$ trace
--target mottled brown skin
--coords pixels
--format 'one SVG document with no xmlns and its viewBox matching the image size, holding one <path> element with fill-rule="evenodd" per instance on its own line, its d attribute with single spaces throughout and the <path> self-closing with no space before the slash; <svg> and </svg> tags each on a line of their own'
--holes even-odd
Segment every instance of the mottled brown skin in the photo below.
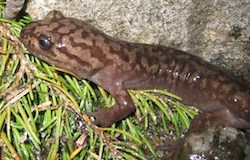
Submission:
<svg viewBox="0 0 250 160">
<path fill-rule="evenodd" d="M 31 23 L 22 29 L 21 40 L 28 50 L 41 59 L 49 63 L 66 70 L 74 74 L 79 78 L 85 78 L 99 85 L 112 94 L 116 100 L 116 105 L 110 108 L 89 113 L 89 115 L 95 117 L 95 123 L 100 126 L 109 126 L 116 122 L 121 120 L 128 116 L 136 110 L 131 98 L 126 89 L 166 89 L 181 96 L 186 104 L 195 106 L 203 112 L 194 119 L 191 125 L 191 130 L 196 131 L 212 125 L 231 126 L 236 128 L 245 129 L 250 128 L 250 96 L 249 89 L 215 67 L 197 57 L 182 51 L 172 48 L 159 45 L 140 44 L 127 42 L 113 38 L 107 35 L 85 22 L 70 18 L 66 18 L 59 11 L 52 11 L 42 20 Z"/>
</svg>

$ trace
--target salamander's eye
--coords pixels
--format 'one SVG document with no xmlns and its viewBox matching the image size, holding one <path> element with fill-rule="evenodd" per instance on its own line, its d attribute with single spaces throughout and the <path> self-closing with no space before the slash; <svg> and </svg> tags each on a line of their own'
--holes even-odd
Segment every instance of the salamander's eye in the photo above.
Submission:
<svg viewBox="0 0 250 160">
<path fill-rule="evenodd" d="M 52 46 L 51 38 L 43 34 L 41 34 L 38 38 L 39 45 L 41 49 L 45 50 L 49 50 Z"/>
</svg>

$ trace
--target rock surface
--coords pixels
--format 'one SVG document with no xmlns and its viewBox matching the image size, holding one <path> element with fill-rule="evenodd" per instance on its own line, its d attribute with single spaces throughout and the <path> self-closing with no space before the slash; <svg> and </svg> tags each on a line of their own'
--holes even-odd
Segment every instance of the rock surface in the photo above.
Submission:
<svg viewBox="0 0 250 160">
<path fill-rule="evenodd" d="M 209 129 L 202 133 L 196 134 L 190 134 L 185 138 L 183 146 L 180 148 L 179 153 L 175 158 L 176 160 L 180 159 L 201 160 L 213 160 L 217 159 L 222 160 L 250 160 L 250 136 L 249 132 L 247 133 L 242 132 L 233 128 L 227 127 L 226 128 L 220 127 L 214 127 Z"/>
</svg>

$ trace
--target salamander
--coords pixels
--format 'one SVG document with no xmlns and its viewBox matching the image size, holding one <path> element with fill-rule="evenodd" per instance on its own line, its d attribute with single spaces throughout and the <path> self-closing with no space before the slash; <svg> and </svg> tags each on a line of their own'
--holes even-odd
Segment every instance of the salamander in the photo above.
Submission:
<svg viewBox="0 0 250 160">
<path fill-rule="evenodd" d="M 27 25 L 22 29 L 20 39 L 29 51 L 40 59 L 72 73 L 78 78 L 85 78 L 95 83 L 103 88 L 111 94 L 116 99 L 116 104 L 109 108 L 87 113 L 95 118 L 94 124 L 103 127 L 109 126 L 127 117 L 135 111 L 135 107 L 127 89 L 166 89 L 182 97 L 185 104 L 194 106 L 203 111 L 192 120 L 190 130 L 198 131 L 206 127 L 219 125 L 222 126 L 229 126 L 241 129 L 246 129 L 250 128 L 250 94 L 248 86 L 241 83 L 232 76 L 198 57 L 183 51 L 174 48 L 161 45 L 156 45 L 137 43 L 132 43 L 111 37 L 86 22 L 71 18 L 66 18 L 60 11 L 50 11 L 44 19 L 33 22 Z"/>
</svg>

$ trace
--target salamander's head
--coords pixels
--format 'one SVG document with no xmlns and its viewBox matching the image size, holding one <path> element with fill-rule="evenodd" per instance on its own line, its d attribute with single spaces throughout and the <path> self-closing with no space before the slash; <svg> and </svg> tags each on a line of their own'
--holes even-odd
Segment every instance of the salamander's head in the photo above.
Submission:
<svg viewBox="0 0 250 160">
<path fill-rule="evenodd" d="M 61 24 L 59 22 L 61 19 L 66 18 L 58 11 L 52 11 L 42 20 L 33 22 L 24 27 L 21 32 L 20 39 L 21 41 L 30 52 L 41 59 L 51 63 L 52 60 L 57 57 L 58 58 L 55 51 L 58 49 L 64 49 L 65 47 L 63 43 L 62 44 L 62 40 L 60 44 L 60 39 L 61 35 L 59 35 L 57 30 L 59 29 Z"/>
<path fill-rule="evenodd" d="M 70 47 L 69 43 L 62 39 L 69 33 L 67 24 L 62 23 L 66 19 L 61 12 L 57 11 L 52 11 L 42 20 L 36 21 L 29 24 L 22 29 L 20 37 L 21 42 L 23 43 L 28 50 L 30 52 L 39 58 L 51 64 L 53 64 L 60 68 L 64 71 L 80 77 L 76 71 L 71 69 L 73 68 L 71 64 L 68 56 L 69 52 L 68 51 Z M 75 28 L 74 24 L 70 28 Z"/>
<path fill-rule="evenodd" d="M 97 30 L 93 27 L 89 25 L 85 22 L 71 18 L 67 18 L 63 16 L 61 12 L 57 11 L 51 11 L 44 19 L 30 23 L 22 29 L 20 39 L 27 49 L 31 53 L 50 64 L 53 64 L 59 68 L 80 78 L 89 78 L 93 73 L 96 69 L 104 65 L 103 63 L 97 63 L 99 58 L 93 59 L 97 56 L 92 56 L 98 52 L 99 56 L 102 50 L 100 49 L 93 43 L 97 41 L 94 34 Z"/>
</svg>

